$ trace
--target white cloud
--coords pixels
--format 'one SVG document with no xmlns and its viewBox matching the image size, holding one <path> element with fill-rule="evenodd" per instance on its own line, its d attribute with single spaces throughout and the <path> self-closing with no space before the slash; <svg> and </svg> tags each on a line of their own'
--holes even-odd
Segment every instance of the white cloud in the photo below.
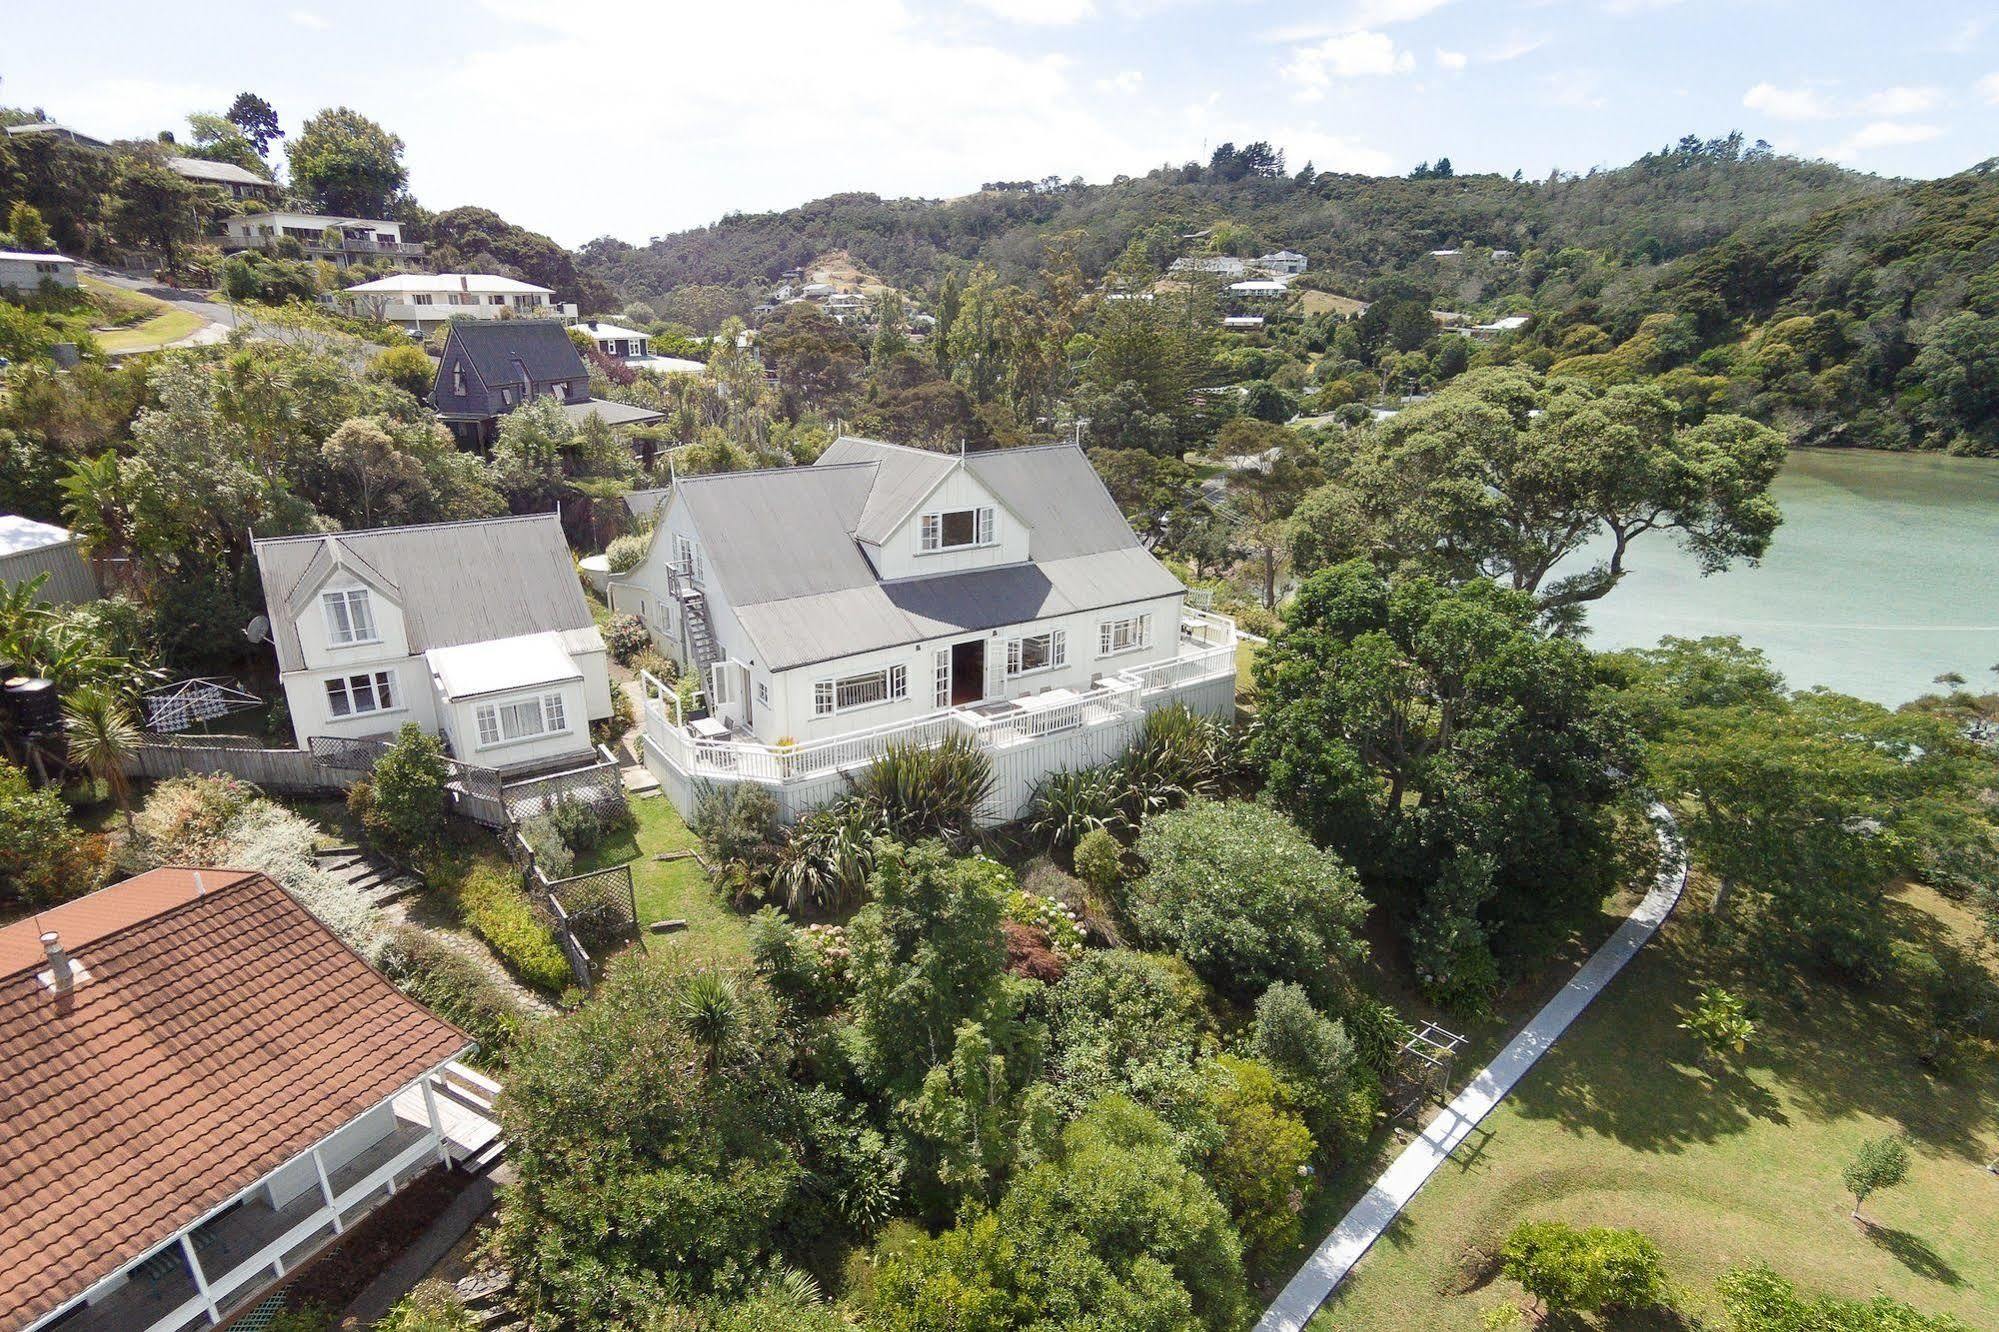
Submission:
<svg viewBox="0 0 1999 1332">
<path fill-rule="evenodd" d="M 1982 98 L 1989 103 L 1999 105 L 1999 72 L 1994 72 L 1981 79 L 1977 86 L 1977 91 Z"/>
<path fill-rule="evenodd" d="M 1141 70 L 1129 69 L 1110 76 L 1097 80 L 1095 86 L 1100 91 L 1131 95 L 1136 94 L 1142 86 L 1143 76 Z"/>
<path fill-rule="evenodd" d="M 1282 78 L 1296 86 L 1295 98 L 1305 102 L 1323 97 L 1334 79 L 1380 76 L 1410 72 L 1414 67 L 1414 57 L 1408 51 L 1399 49 L 1386 33 L 1362 31 L 1329 37 L 1294 49 L 1288 62 L 1279 70 Z"/>
<path fill-rule="evenodd" d="M 1942 93 L 1936 87 L 1903 85 L 1888 88 L 1862 98 L 1856 106 L 1860 113 L 1873 116 L 1894 117 L 1919 114 L 1934 109 L 1942 100 Z"/>
<path fill-rule="evenodd" d="M 1090 82 L 1107 71 L 1083 68 L 1070 57 L 1012 50 L 968 32 L 940 27 L 900 0 L 850 0 L 839 9 L 840 57 L 894 77 L 828 78 L 824 44 L 774 42 L 759 48 L 759 77 L 747 80 L 730 61 L 682 60 L 666 84 L 659 81 L 659 51 L 732 50 L 741 43 L 741 14 L 725 6 L 632 6 L 624 0 L 488 0 L 487 49 L 467 53 L 426 81 L 422 110 L 401 116 L 392 100 L 376 113 L 407 139 L 409 171 L 421 196 L 434 207 L 487 201 L 512 220 L 573 245 L 604 233 L 637 238 L 714 219 L 731 210 L 773 209 L 840 191 L 872 190 L 887 195 L 954 196 L 986 180 L 1082 175 L 1093 180 L 1188 154 L 1188 139 L 1167 117 L 1104 113 Z M 647 116 L 610 134 L 579 136 L 537 98 L 505 91 L 547 87 L 550 70 L 590 69 L 593 84 L 656 88 Z M 490 163 L 453 148 L 469 141 L 506 142 L 519 161 L 564 162 L 577 179 L 621 180 L 618 190 L 541 190 L 496 194 Z M 819 0 L 772 0 L 760 10 L 759 27 L 766 32 L 807 31 L 823 26 L 827 12 Z"/>
<path fill-rule="evenodd" d="M 1462 71 L 1468 63 L 1469 58 L 1464 52 L 1448 51 L 1440 48 L 1435 51 L 1435 60 L 1439 67 L 1452 71 Z"/>
<path fill-rule="evenodd" d="M 1095 14 L 1094 0 L 973 0 L 979 7 L 1001 18 L 1018 23 L 1041 26 L 1061 26 L 1073 24 L 1091 17 Z"/>
<path fill-rule="evenodd" d="M 325 30 L 329 27 L 329 23 L 322 15 L 306 10 L 293 10 L 289 16 L 291 21 L 297 26 L 316 31 Z"/>
<path fill-rule="evenodd" d="M 1781 88 L 1766 81 L 1749 88 L 1742 100 L 1744 106 L 1782 120 L 1798 121 L 1828 118 L 1837 113 L 1835 108 L 1818 93 L 1808 88 Z"/>
<path fill-rule="evenodd" d="M 1876 121 L 1863 126 L 1845 139 L 1825 150 L 1824 156 L 1836 160 L 1852 160 L 1866 155 L 1874 149 L 1926 142 L 1939 137 L 1943 131 L 1936 125 L 1887 121 Z"/>
<path fill-rule="evenodd" d="M 1288 43 L 1311 40 L 1410 22 L 1420 19 L 1450 4 L 1453 0 L 1351 0 L 1332 18 L 1288 25 L 1265 33 L 1264 39 L 1271 42 Z"/>
</svg>

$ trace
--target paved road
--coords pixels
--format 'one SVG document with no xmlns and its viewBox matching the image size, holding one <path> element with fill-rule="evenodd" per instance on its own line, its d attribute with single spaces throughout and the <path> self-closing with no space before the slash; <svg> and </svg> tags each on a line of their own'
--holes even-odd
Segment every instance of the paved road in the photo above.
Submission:
<svg viewBox="0 0 1999 1332">
<path fill-rule="evenodd" d="M 1273 1302 L 1256 1325 L 1256 1332 L 1299 1332 L 1450 1154 L 1532 1067 L 1657 930 L 1679 900 L 1687 878 L 1687 867 L 1676 826 L 1663 805 L 1651 809 L 1661 850 L 1661 865 L 1652 888 L 1611 938 L 1399 1156 L 1335 1228 Z"/>
</svg>

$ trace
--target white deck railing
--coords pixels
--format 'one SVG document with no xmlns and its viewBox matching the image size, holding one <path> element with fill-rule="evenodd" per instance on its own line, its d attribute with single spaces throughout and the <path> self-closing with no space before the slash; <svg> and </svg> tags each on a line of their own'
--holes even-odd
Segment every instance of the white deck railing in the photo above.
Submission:
<svg viewBox="0 0 1999 1332">
<path fill-rule="evenodd" d="M 1009 701 L 1021 706 L 1006 712 L 952 707 L 909 720 L 782 747 L 743 739 L 702 739 L 685 728 L 675 691 L 649 673 L 641 671 L 643 737 L 663 761 L 693 778 L 791 783 L 865 765 L 894 745 L 935 745 L 952 733 L 968 734 L 988 749 L 1000 749 L 1038 738 L 1140 714 L 1147 698 L 1235 672 L 1236 628 L 1226 617 L 1192 609 L 1184 613 L 1175 656 L 1117 672 L 1059 702 L 1037 704 L 1035 694 Z"/>
</svg>

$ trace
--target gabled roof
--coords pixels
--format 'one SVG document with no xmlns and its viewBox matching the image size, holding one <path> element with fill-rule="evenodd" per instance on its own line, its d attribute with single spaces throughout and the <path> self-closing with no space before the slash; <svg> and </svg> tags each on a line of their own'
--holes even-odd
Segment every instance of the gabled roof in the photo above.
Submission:
<svg viewBox="0 0 1999 1332">
<path fill-rule="evenodd" d="M 47 252 L 17 251 L 0 249 L 0 259 L 23 262 L 50 263 L 61 265 L 73 265 L 76 261 L 59 253 Z"/>
<path fill-rule="evenodd" d="M 637 338 L 650 339 L 652 335 L 643 331 L 629 328 L 603 321 L 591 320 L 581 322 L 576 326 L 596 339 L 630 339 Z"/>
<path fill-rule="evenodd" d="M 169 868 L 152 871 L 0 929 L 0 1121 L 7 1133 L 0 1168 L 0 1327 L 23 1327 L 88 1289 L 469 1046 L 469 1037 L 402 995 L 266 876 L 242 870 Z M 38 935 L 52 929 L 80 971 L 73 989 L 61 998 L 37 975 L 49 966 Z"/>
<path fill-rule="evenodd" d="M 843 436 L 813 466 L 682 478 L 677 488 L 701 541 L 703 564 L 754 643 L 759 666 L 779 670 L 966 630 L 989 628 L 1175 594 L 1182 587 L 1139 543 L 1084 454 L 1069 444 L 955 455 Z M 952 469 L 961 466 L 1032 532 L 1032 559 L 1025 563 L 891 582 L 881 581 L 862 544 L 888 537 Z M 658 500 L 655 493 L 627 496 L 634 513 L 643 514 Z"/>
<path fill-rule="evenodd" d="M 181 156 L 167 158 L 167 166 L 176 173 L 186 178 L 226 184 L 254 185 L 276 190 L 274 182 L 234 163 Z"/>
<path fill-rule="evenodd" d="M 521 320 L 495 319 L 452 322 L 445 350 L 446 360 L 454 343 L 473 364 L 481 380 L 490 387 L 519 383 L 523 369 L 536 383 L 588 377 L 581 355 L 562 324 L 552 320 Z"/>
<path fill-rule="evenodd" d="M 444 273 L 440 274 L 397 274 L 360 283 L 342 289 L 347 293 L 431 293 L 452 291 L 487 294 L 552 294 L 552 289 L 512 278 L 497 275 Z"/>
<path fill-rule="evenodd" d="M 305 666 L 295 623 L 300 616 L 314 613 L 318 589 L 335 568 L 345 568 L 391 595 L 401 612 L 411 653 L 542 632 L 591 629 L 593 625 L 558 518 L 553 513 L 467 522 L 377 529 L 259 540 L 254 546 L 281 671 L 294 671 Z"/>
</svg>

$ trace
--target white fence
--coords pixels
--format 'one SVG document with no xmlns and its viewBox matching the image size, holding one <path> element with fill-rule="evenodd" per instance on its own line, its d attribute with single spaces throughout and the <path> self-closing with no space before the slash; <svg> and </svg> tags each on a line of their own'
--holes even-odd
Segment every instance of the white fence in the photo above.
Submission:
<svg viewBox="0 0 1999 1332">
<path fill-rule="evenodd" d="M 1233 623 L 1222 617 L 1190 610 L 1183 621 L 1179 656 L 1122 671 L 1067 699 L 1037 706 L 1033 695 L 1005 713 L 967 708 L 946 709 L 911 720 L 799 744 L 779 746 L 739 739 L 702 740 L 684 726 L 674 692 L 650 674 L 642 674 L 643 705 L 641 715 L 644 760 L 675 807 L 690 815 L 704 787 L 749 781 L 769 787 L 786 822 L 841 795 L 852 775 L 894 745 L 934 746 L 953 733 L 972 737 L 993 761 L 995 784 L 984 822 L 991 826 L 1022 817 L 1039 782 L 1053 771 L 1093 766 L 1112 760 L 1134 741 L 1148 712 L 1175 702 L 1207 715 L 1229 715 L 1234 709 L 1236 636 Z"/>
</svg>

